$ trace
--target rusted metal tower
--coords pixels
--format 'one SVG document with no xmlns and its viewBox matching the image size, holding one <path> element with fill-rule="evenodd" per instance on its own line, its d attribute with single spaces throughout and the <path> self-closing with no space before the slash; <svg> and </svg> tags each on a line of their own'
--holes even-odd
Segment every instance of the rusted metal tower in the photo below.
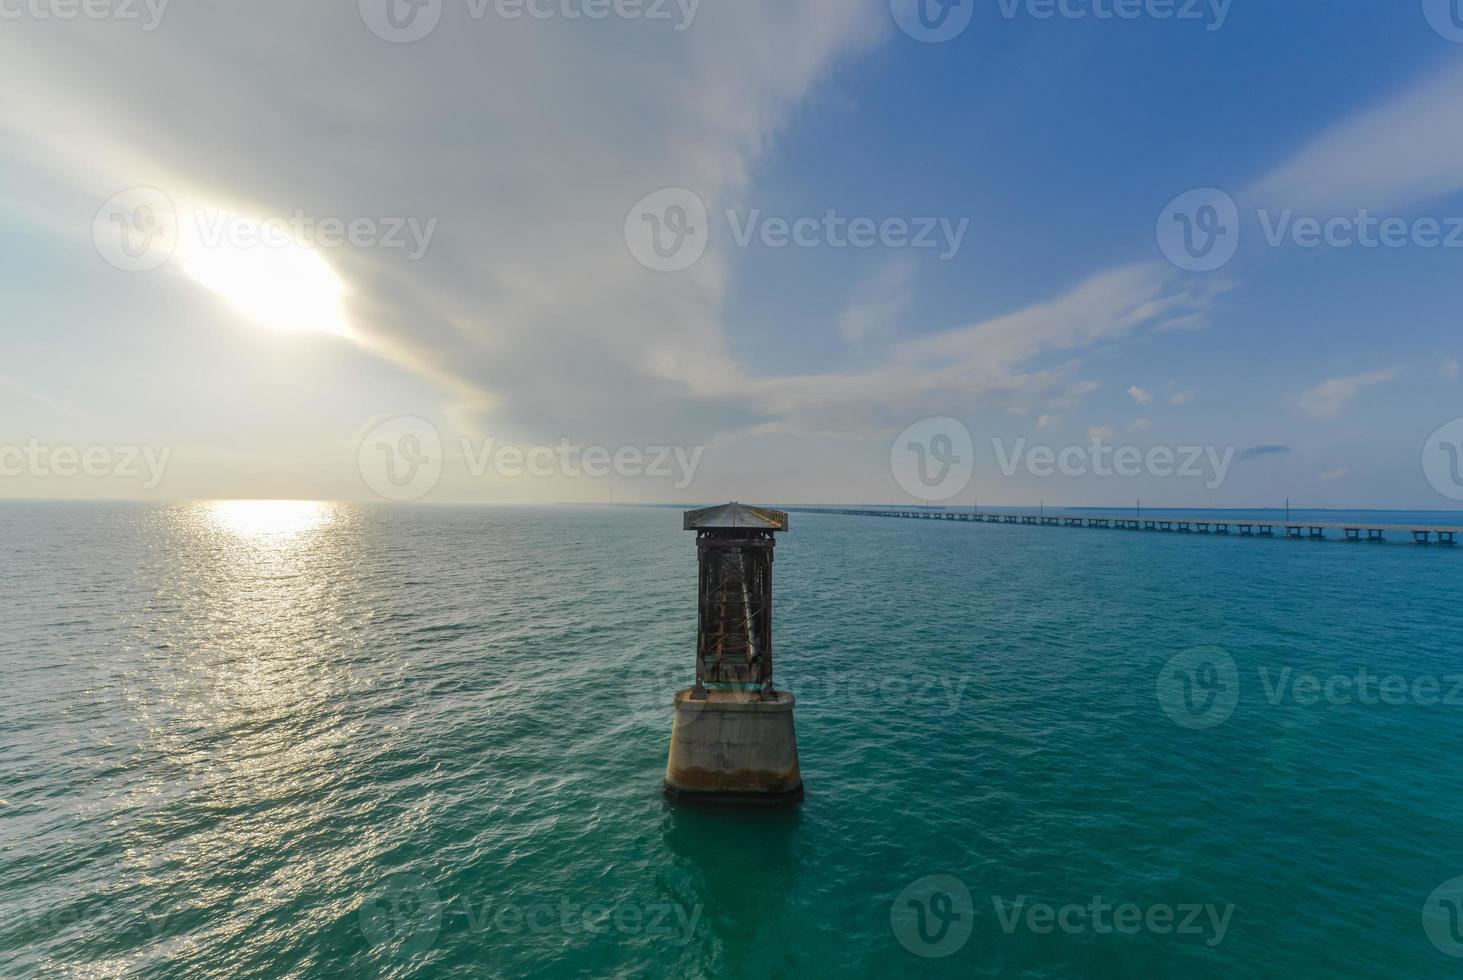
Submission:
<svg viewBox="0 0 1463 980">
<path fill-rule="evenodd" d="M 675 720 L 665 782 L 665 794 L 673 799 L 720 803 L 794 803 L 803 797 L 793 717 L 794 697 L 773 686 L 772 569 L 776 534 L 788 530 L 787 513 L 734 503 L 685 513 L 684 528 L 698 533 L 698 619 L 695 684 L 675 696 Z"/>
<path fill-rule="evenodd" d="M 734 503 L 684 514 L 684 529 L 697 531 L 699 589 L 695 700 L 705 700 L 708 686 L 758 691 L 765 699 L 773 697 L 772 575 L 776 533 L 788 530 L 788 514 Z"/>
</svg>

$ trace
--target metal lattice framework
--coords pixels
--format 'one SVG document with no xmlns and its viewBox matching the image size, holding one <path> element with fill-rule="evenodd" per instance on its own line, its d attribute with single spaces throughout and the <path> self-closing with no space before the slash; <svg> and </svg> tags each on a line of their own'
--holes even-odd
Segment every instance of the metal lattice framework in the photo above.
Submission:
<svg viewBox="0 0 1463 980">
<path fill-rule="evenodd" d="M 765 697 L 773 695 L 772 570 L 775 544 L 774 533 L 787 529 L 787 514 L 733 504 L 686 514 L 686 527 L 697 531 L 699 575 L 698 580 L 698 631 L 695 697 L 704 698 L 708 685 L 761 691 Z"/>
</svg>

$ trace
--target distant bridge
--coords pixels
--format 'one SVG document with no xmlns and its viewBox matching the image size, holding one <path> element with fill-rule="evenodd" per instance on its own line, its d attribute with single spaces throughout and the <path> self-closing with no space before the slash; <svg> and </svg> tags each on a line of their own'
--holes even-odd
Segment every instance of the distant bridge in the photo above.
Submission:
<svg viewBox="0 0 1463 980">
<path fill-rule="evenodd" d="M 1327 540 L 1329 532 L 1340 532 L 1346 541 L 1382 543 L 1390 535 L 1410 535 L 1415 544 L 1454 546 L 1463 527 L 1443 527 L 1355 522 L 1269 521 L 1248 519 L 1147 517 L 1104 514 L 1092 515 L 964 512 L 933 509 L 862 509 L 787 507 L 792 512 L 849 516 L 1049 527 L 1091 528 L 1145 532 L 1210 535 L 1220 536 L 1235 534 L 1248 537 L 1283 537 L 1296 540 Z"/>
</svg>

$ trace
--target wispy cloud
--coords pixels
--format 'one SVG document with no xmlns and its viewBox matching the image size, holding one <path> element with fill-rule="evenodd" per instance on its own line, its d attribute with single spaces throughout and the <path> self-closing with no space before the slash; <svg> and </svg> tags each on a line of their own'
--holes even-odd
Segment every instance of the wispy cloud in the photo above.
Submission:
<svg viewBox="0 0 1463 980">
<path fill-rule="evenodd" d="M 1443 376 L 1450 380 L 1455 380 L 1459 378 L 1460 374 L 1460 365 L 1458 359 L 1449 357 L 1443 360 L 1440 365 L 1440 370 Z"/>
<path fill-rule="evenodd" d="M 1153 395 L 1136 384 L 1130 387 L 1127 392 L 1138 404 L 1143 405 L 1150 404 L 1154 399 Z"/>
<path fill-rule="evenodd" d="M 1177 278 L 1171 270 L 1153 262 L 1127 266 L 1093 276 L 1059 297 L 1004 316 L 906 343 L 896 352 L 904 362 L 925 364 L 977 358 L 993 364 L 1010 365 L 1021 363 L 1040 354 L 1080 349 L 1105 340 L 1121 339 L 1145 327 L 1154 327 L 1172 315 L 1208 307 L 1207 292 Z"/>
<path fill-rule="evenodd" d="M 102 418 L 91 412 L 72 405 L 44 393 L 36 391 L 0 374 L 0 392 L 7 392 L 50 409 L 59 415 L 85 418 L 99 422 Z"/>
<path fill-rule="evenodd" d="M 1170 402 L 1175 406 L 1181 407 L 1187 405 L 1196 397 L 1198 393 L 1197 389 L 1186 390 L 1175 392 L 1170 395 Z"/>
<path fill-rule="evenodd" d="M 1463 190 L 1463 65 L 1455 62 L 1337 125 L 1308 142 L 1245 194 L 1259 204 L 1299 208 L 1399 208 Z"/>
<path fill-rule="evenodd" d="M 1345 468 L 1337 468 L 1323 471 L 1318 477 L 1325 482 L 1332 482 L 1342 479 L 1347 476 L 1349 471 Z"/>
<path fill-rule="evenodd" d="M 865 371 L 788 376 L 744 382 L 761 408 L 779 419 L 774 428 L 829 433 L 850 433 L 885 424 L 892 418 L 948 411 L 950 405 L 1002 399 L 1034 401 L 1051 408 L 1069 408 L 1098 388 L 1097 382 L 1078 376 L 1079 362 L 1053 358 L 1155 328 L 1175 312 L 1207 307 L 1213 296 L 1207 289 L 1196 289 L 1169 268 L 1152 262 L 1112 270 L 1087 279 L 1055 298 L 995 318 L 898 343 L 888 349 L 888 363 Z"/>
<path fill-rule="evenodd" d="M 1111 439 L 1114 433 L 1112 426 L 1108 425 L 1101 425 L 1088 428 L 1088 438 L 1093 441 L 1105 441 Z"/>
<path fill-rule="evenodd" d="M 1318 420 L 1330 420 L 1340 416 L 1350 401 L 1365 389 L 1394 381 L 1400 373 L 1396 368 L 1390 368 L 1329 380 L 1299 395 L 1295 400 L 1297 407 L 1306 414 Z"/>
<path fill-rule="evenodd" d="M 1267 456 L 1288 454 L 1292 452 L 1291 447 L 1279 445 L 1264 445 L 1247 448 L 1237 455 L 1237 461 L 1243 462 Z"/>
<path fill-rule="evenodd" d="M 840 332 L 849 343 L 861 346 L 872 340 L 889 340 L 893 338 L 905 315 L 913 295 L 913 284 L 917 270 L 917 263 L 906 257 L 902 257 L 888 264 L 877 274 L 860 286 L 852 302 L 838 317 L 837 324 Z"/>
</svg>

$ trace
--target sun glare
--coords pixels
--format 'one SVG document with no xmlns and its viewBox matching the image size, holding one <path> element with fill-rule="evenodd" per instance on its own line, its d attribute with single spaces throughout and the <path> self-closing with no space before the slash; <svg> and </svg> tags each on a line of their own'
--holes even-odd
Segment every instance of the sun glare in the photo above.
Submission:
<svg viewBox="0 0 1463 980">
<path fill-rule="evenodd" d="M 329 524 L 334 517 L 331 504 L 314 501 L 262 500 L 236 500 L 232 501 L 216 501 L 205 504 L 207 515 L 215 527 L 245 539 L 284 539 L 293 538 Z"/>
<path fill-rule="evenodd" d="M 284 331 L 320 331 L 341 336 L 348 332 L 344 313 L 344 283 L 317 249 L 287 238 L 258 235 L 241 237 L 231 233 L 206 234 L 196 227 L 180 244 L 183 271 L 198 283 L 223 297 L 235 308 L 260 325 Z"/>
</svg>

